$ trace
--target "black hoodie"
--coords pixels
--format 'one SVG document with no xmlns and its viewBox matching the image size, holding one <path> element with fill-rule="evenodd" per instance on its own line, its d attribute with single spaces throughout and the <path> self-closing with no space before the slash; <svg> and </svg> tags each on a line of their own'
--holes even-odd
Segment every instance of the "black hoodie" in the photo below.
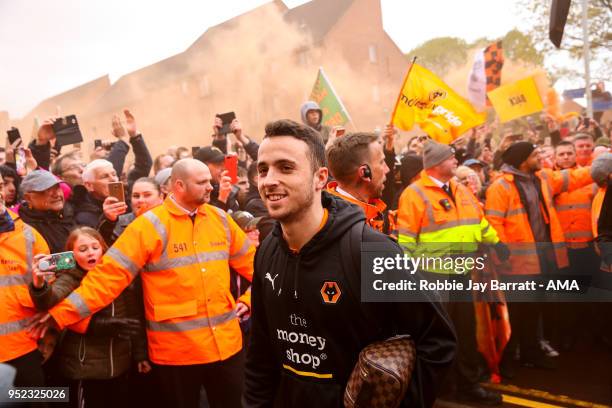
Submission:
<svg viewBox="0 0 612 408">
<path fill-rule="evenodd" d="M 350 291 L 343 270 L 342 263 L 348 264 L 345 254 L 340 255 L 340 238 L 355 224 L 365 219 L 360 208 L 324 192 L 321 200 L 330 213 L 326 225 L 296 254 L 291 252 L 282 236 L 280 223 L 262 245 L 256 256 L 252 293 L 252 336 L 246 363 L 244 407 L 341 407 L 345 385 L 361 350 L 373 341 L 385 339 L 392 335 L 391 326 L 395 327 L 394 333 L 411 335 L 417 345 L 417 364 L 407 397 L 405 406 L 428 407 L 432 405 L 443 374 L 454 358 L 456 339 L 447 316 L 439 304 L 426 301 L 422 303 L 369 303 L 359 304 L 359 294 Z M 386 236 L 366 226 L 363 241 L 388 243 L 390 252 L 402 253 L 400 247 Z M 340 294 L 335 303 L 325 303 L 321 291 L 331 282 L 337 283 Z"/>
</svg>

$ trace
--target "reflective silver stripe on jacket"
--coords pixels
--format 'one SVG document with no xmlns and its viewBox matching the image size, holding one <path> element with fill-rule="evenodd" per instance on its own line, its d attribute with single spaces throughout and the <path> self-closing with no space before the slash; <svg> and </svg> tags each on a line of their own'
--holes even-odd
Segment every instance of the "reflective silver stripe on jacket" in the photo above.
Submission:
<svg viewBox="0 0 612 408">
<path fill-rule="evenodd" d="M 25 329 L 25 327 L 29 320 L 29 318 L 27 318 L 16 321 L 0 323 L 0 335 L 7 335 L 16 333 L 21 331 Z"/>
<path fill-rule="evenodd" d="M 462 219 L 450 221 L 443 224 L 439 224 L 431 223 L 427 226 L 423 227 L 421 230 L 422 233 L 434 232 L 455 227 L 459 226 L 476 225 L 480 225 L 480 219 L 474 218 L 469 218 L 467 219 Z"/>
<path fill-rule="evenodd" d="M 485 209 L 485 214 L 486 216 L 490 216 L 505 217 L 505 213 L 501 211 L 492 209 Z"/>
<path fill-rule="evenodd" d="M 158 216 L 151 211 L 149 211 L 142 215 L 151 222 L 155 229 L 162 242 L 162 249 L 161 260 L 167 257 L 168 236 L 167 231 L 165 227 L 161 221 Z"/>
<path fill-rule="evenodd" d="M 23 233 L 25 240 L 25 247 L 26 269 L 26 273 L 24 277 L 25 284 L 29 284 L 32 279 L 33 248 L 35 241 L 34 234 L 31 227 L 27 225 L 24 225 Z"/>
<path fill-rule="evenodd" d="M 225 230 L 226 232 L 226 236 L 229 249 L 230 248 L 231 248 L 232 239 L 231 238 L 231 232 L 229 227 L 229 223 L 227 219 L 228 215 L 226 212 L 219 208 L 212 206 L 207 207 L 215 210 L 218 214 Z"/>
<path fill-rule="evenodd" d="M 144 269 L 148 272 L 154 272 L 173 269 L 181 267 L 193 265 L 205 262 L 221 260 L 227 260 L 229 256 L 228 252 L 225 249 L 220 251 L 215 251 L 201 252 L 196 254 L 188 255 L 180 257 L 163 259 L 157 262 L 146 265 Z"/>
<path fill-rule="evenodd" d="M 235 311 L 233 310 L 222 314 L 208 317 L 200 317 L 180 322 L 158 322 L 147 320 L 147 327 L 150 331 L 159 332 L 181 332 L 198 329 L 209 327 L 214 327 L 230 321 L 237 317 Z"/>
<path fill-rule="evenodd" d="M 410 236 L 408 237 L 416 238 L 417 236 L 417 234 L 403 227 L 399 227 L 398 229 L 398 233 L 401 235 Z"/>
<path fill-rule="evenodd" d="M 82 297 L 76 292 L 73 292 L 65 298 L 70 301 L 74 306 L 78 312 L 80 317 L 85 318 L 91 315 L 91 311 L 88 306 L 84 301 Z"/>
<path fill-rule="evenodd" d="M 428 220 L 429 223 L 435 223 L 435 219 L 433 213 L 433 208 L 431 204 L 425 194 L 420 187 L 413 183 L 407 187 L 411 189 L 417 193 L 423 201 L 426 206 L 426 213 Z"/>
<path fill-rule="evenodd" d="M 140 268 L 127 256 L 115 247 L 111 247 L 105 254 L 114 260 L 121 266 L 125 269 L 128 270 L 133 277 L 137 275 Z"/>
<path fill-rule="evenodd" d="M 561 192 L 567 192 L 569 188 L 569 183 L 570 179 L 569 174 L 569 170 L 567 169 L 565 169 L 561 171 L 562 179 L 562 183 Z"/>
<path fill-rule="evenodd" d="M 574 204 L 567 204 L 559 205 L 555 207 L 557 211 L 567 211 L 577 209 L 586 209 L 590 210 L 592 206 L 591 203 L 576 203 Z"/>
<path fill-rule="evenodd" d="M 239 258 L 245 255 L 248 251 L 251 246 L 250 240 L 246 237 L 243 244 L 239 251 L 235 253 L 230 256 L 230 260 Z"/>
<path fill-rule="evenodd" d="M 25 284 L 24 275 L 20 274 L 16 274 L 18 275 L 0 275 L 0 287 L 4 287 L 21 285 Z"/>
</svg>

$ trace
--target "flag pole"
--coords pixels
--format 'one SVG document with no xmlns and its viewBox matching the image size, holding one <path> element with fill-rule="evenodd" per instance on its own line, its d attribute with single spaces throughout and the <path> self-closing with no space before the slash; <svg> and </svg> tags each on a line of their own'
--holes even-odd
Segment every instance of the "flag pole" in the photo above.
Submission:
<svg viewBox="0 0 612 408">
<path fill-rule="evenodd" d="M 408 69 L 404 79 L 393 110 L 389 123 L 389 125 L 393 126 L 393 119 L 395 116 L 400 100 L 401 100 L 402 92 L 405 86 L 413 66 L 417 58 L 415 55 Z"/>
</svg>

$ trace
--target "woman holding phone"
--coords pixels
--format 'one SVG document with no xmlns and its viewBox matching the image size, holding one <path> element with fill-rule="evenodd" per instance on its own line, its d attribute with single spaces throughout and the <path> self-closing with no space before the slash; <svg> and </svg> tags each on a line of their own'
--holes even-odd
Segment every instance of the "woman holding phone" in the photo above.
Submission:
<svg viewBox="0 0 612 408">
<path fill-rule="evenodd" d="M 118 298 L 105 308 L 61 333 L 51 361 L 53 371 L 70 381 L 70 406 L 79 406 L 78 392 L 81 385 L 87 407 L 120 407 L 127 406 L 128 381 L 126 377 L 132 362 L 137 362 L 139 372 L 147 372 L 152 369 L 147 359 L 143 318 L 139 312 L 135 290 L 129 286 Z M 36 255 L 32 267 L 32 281 L 29 285 L 30 296 L 38 310 L 47 310 L 62 300 L 78 287 L 84 277 L 101 259 L 108 247 L 99 232 L 89 227 L 78 227 L 71 232 L 66 242 L 66 251 L 72 251 L 76 265 L 73 269 L 54 272 L 54 266 L 43 271 L 39 266 L 40 261 L 50 262 L 50 255 Z"/>
<path fill-rule="evenodd" d="M 127 206 L 124 202 L 120 202 L 114 197 L 107 197 L 103 204 L 103 212 L 104 216 L 99 224 L 98 229 L 108 245 L 112 245 L 129 224 L 138 216 L 163 203 L 163 196 L 160 187 L 154 179 L 144 177 L 135 181 L 131 191 L 130 202 L 132 212 L 126 214 Z"/>
</svg>

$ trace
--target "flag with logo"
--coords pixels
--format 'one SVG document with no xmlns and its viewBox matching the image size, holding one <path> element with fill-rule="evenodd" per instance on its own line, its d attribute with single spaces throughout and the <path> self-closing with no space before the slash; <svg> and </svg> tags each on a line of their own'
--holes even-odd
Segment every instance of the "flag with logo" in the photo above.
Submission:
<svg viewBox="0 0 612 408">
<path fill-rule="evenodd" d="M 497 88 L 487 94 L 502 123 L 531 114 L 542 111 L 543 104 L 539 94 L 533 77 L 529 77 Z"/>
<path fill-rule="evenodd" d="M 343 126 L 351 120 L 349 115 L 340 98 L 333 88 L 329 79 L 321 67 L 319 70 L 318 75 L 310 96 L 310 100 L 318 103 L 322 111 L 322 124 L 329 126 Z"/>
<path fill-rule="evenodd" d="M 441 143 L 449 144 L 468 130 L 485 122 L 486 115 L 477 112 L 471 104 L 452 89 L 434 74 L 422 66 L 413 63 L 405 79 L 391 118 L 393 125 L 403 130 L 411 130 L 415 123 L 435 140 Z"/>
</svg>

